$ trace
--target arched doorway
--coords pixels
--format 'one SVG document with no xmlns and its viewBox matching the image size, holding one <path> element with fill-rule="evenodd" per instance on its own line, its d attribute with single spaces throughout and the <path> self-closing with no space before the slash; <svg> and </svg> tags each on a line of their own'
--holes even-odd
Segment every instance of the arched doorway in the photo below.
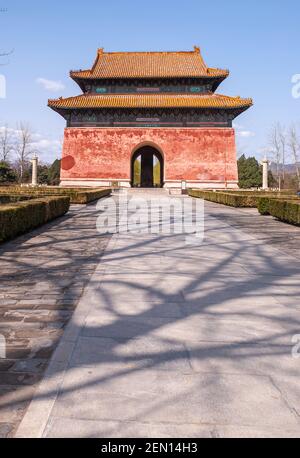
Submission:
<svg viewBox="0 0 300 458">
<path fill-rule="evenodd" d="M 149 145 L 138 148 L 133 155 L 131 161 L 131 187 L 152 188 L 159 188 L 163 187 L 164 167 L 164 163 L 162 154 L 155 148 Z"/>
</svg>

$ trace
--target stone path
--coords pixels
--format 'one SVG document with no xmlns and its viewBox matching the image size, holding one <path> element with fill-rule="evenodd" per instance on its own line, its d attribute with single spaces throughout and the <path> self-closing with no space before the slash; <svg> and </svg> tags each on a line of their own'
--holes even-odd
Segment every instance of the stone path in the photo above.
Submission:
<svg viewBox="0 0 300 458">
<path fill-rule="evenodd" d="M 79 299 L 97 264 L 109 238 L 99 237 L 95 230 L 96 206 L 72 206 L 70 214 L 0 247 L 0 334 L 6 338 L 6 359 L 0 359 L 0 438 L 13 435 L 29 404 L 37 384 L 46 369 L 48 362 Z"/>
<path fill-rule="evenodd" d="M 62 337 L 44 377 L 17 432 L 17 437 L 225 437 L 231 436 L 298 437 L 300 433 L 300 360 L 292 357 L 292 337 L 300 332 L 300 262 L 298 248 L 300 229 L 258 215 L 251 210 L 237 210 L 205 203 L 205 238 L 202 244 L 187 244 L 186 235 L 117 234 L 112 237 L 98 266 L 92 276 Z M 175 213 L 175 224 L 181 214 Z M 138 214 L 143 219 L 146 209 Z"/>
</svg>

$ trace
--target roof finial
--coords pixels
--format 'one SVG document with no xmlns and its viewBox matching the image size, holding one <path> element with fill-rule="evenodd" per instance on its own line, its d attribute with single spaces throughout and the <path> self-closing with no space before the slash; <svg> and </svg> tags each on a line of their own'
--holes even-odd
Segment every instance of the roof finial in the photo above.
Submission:
<svg viewBox="0 0 300 458">
<path fill-rule="evenodd" d="M 195 45 L 194 48 L 194 52 L 200 54 L 200 47 Z"/>
<path fill-rule="evenodd" d="M 104 52 L 104 48 L 102 47 L 103 48 L 98 48 L 98 54 L 103 54 Z"/>
</svg>

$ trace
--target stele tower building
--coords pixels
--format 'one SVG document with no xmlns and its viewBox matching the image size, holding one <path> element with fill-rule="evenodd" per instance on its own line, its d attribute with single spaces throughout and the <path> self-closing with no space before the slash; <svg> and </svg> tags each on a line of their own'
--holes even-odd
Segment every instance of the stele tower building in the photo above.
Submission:
<svg viewBox="0 0 300 458">
<path fill-rule="evenodd" d="M 99 48 L 91 70 L 70 71 L 70 76 L 78 85 L 82 92 L 79 96 L 49 100 L 48 105 L 66 119 L 61 167 L 61 186 L 100 186 L 181 188 L 183 183 L 190 188 L 236 188 L 238 183 L 235 133 L 232 124 L 234 119 L 252 105 L 252 100 L 226 96 L 215 92 L 229 74 L 228 70 L 207 67 L 201 55 L 199 47 L 195 47 L 193 51 L 179 52 L 107 52 Z"/>
</svg>

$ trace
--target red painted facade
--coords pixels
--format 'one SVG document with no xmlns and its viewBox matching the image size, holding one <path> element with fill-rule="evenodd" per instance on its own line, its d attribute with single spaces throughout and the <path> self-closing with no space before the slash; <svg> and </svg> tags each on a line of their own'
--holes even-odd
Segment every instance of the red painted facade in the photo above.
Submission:
<svg viewBox="0 0 300 458">
<path fill-rule="evenodd" d="M 166 187 L 180 186 L 182 180 L 199 187 L 225 187 L 223 186 L 235 187 L 238 179 L 234 128 L 109 128 L 65 128 L 61 177 L 62 183 L 67 184 L 75 183 L 91 185 L 96 182 L 99 184 L 111 181 L 119 181 L 121 185 L 128 186 L 131 180 L 131 158 L 134 152 L 140 147 L 148 144 L 158 149 L 164 158 L 164 182 Z"/>
</svg>

